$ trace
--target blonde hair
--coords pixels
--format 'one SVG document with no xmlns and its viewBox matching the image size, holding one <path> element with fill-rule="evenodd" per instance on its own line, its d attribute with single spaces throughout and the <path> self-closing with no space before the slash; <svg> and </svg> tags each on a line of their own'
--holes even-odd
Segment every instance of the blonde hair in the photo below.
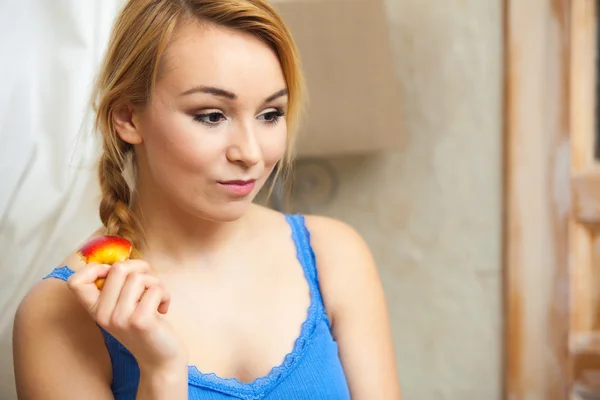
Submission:
<svg viewBox="0 0 600 400">
<path fill-rule="evenodd" d="M 127 182 L 124 175 L 129 156 L 133 151 L 133 146 L 119 138 L 113 122 L 113 114 L 118 108 L 129 104 L 143 106 L 150 100 L 161 65 L 161 60 L 175 30 L 182 23 L 188 21 L 208 22 L 255 36 L 270 47 L 278 57 L 284 76 L 289 94 L 288 109 L 286 115 L 288 134 L 287 148 L 283 158 L 276 168 L 276 176 L 289 173 L 298 123 L 301 115 L 304 96 L 304 83 L 300 68 L 298 52 L 290 32 L 281 18 L 267 2 L 262 0 L 129 0 L 120 13 L 113 28 L 107 51 L 93 90 L 92 101 L 95 118 L 95 127 L 102 135 L 103 147 L 98 169 L 102 196 L 99 211 L 100 217 L 107 234 L 124 237 L 133 243 L 132 258 L 139 257 L 139 250 L 144 241 L 139 222 L 130 207 L 132 189 Z"/>
</svg>

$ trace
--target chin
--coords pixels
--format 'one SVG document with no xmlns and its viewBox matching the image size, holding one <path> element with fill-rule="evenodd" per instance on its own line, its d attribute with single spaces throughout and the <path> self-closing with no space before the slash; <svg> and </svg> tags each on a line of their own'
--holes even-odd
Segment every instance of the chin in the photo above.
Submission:
<svg viewBox="0 0 600 400">
<path fill-rule="evenodd" d="M 215 203 L 202 207 L 199 211 L 197 208 L 194 214 L 203 219 L 215 222 L 232 222 L 237 220 L 244 216 L 248 211 L 252 204 L 253 198 L 249 197 L 245 199 L 233 202 L 226 202 L 215 204 Z"/>
</svg>

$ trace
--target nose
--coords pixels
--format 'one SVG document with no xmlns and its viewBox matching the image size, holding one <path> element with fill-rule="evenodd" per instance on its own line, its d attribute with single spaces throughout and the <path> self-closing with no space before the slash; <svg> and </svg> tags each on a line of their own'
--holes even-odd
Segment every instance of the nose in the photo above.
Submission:
<svg viewBox="0 0 600 400">
<path fill-rule="evenodd" d="M 262 153 L 260 145 L 255 133 L 251 128 L 242 126 L 233 134 L 232 144 L 228 147 L 226 155 L 229 161 L 234 163 L 241 164 L 250 167 L 259 163 L 262 157 Z"/>
</svg>

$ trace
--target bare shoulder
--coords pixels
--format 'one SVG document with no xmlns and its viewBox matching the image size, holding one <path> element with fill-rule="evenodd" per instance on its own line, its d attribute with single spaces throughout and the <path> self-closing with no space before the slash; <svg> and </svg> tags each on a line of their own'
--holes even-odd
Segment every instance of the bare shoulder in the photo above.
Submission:
<svg viewBox="0 0 600 400">
<path fill-rule="evenodd" d="M 379 287 L 379 279 L 376 266 L 370 248 L 357 230 L 346 223 L 339 220 L 323 216 L 307 215 L 305 219 L 307 228 L 311 235 L 311 243 L 315 256 L 321 284 L 325 299 L 334 319 L 337 313 L 342 312 L 350 297 L 357 298 L 356 288 Z M 369 292 L 364 293 L 368 296 Z"/>
<path fill-rule="evenodd" d="M 81 398 L 100 399 L 107 398 L 111 376 L 110 359 L 100 330 L 72 293 L 64 281 L 54 278 L 48 278 L 36 283 L 28 292 L 20 303 L 14 318 L 13 339 L 14 366 L 17 389 L 20 399 L 42 398 L 42 392 L 48 398 Z M 60 265 L 76 270 L 85 264 L 74 250 Z M 70 385 L 60 385 L 52 384 L 63 380 Z M 98 393 L 86 396 L 91 387 Z"/>
<path fill-rule="evenodd" d="M 348 224 L 339 220 L 329 217 L 314 215 L 306 215 L 305 219 L 307 227 L 311 234 L 312 244 L 319 252 L 323 256 L 337 257 L 351 252 L 354 256 L 358 254 L 370 258 L 370 250 L 360 234 L 352 227 Z"/>
<path fill-rule="evenodd" d="M 335 219 L 319 216 L 306 216 L 305 221 L 311 236 L 311 243 L 315 255 L 321 289 L 326 309 L 331 321 L 332 333 L 338 343 L 340 357 L 347 377 L 352 399 L 368 399 L 372 398 L 397 400 L 401 398 L 392 335 L 387 307 L 383 289 L 375 262 L 367 243 L 356 230 L 347 224 Z"/>
<path fill-rule="evenodd" d="M 370 248 L 357 230 L 346 223 L 339 220 L 323 216 L 307 215 L 305 218 L 307 228 L 311 235 L 311 244 L 316 255 L 319 272 L 323 269 L 323 273 L 327 273 L 341 270 L 345 273 L 360 274 L 376 269 Z"/>
<path fill-rule="evenodd" d="M 34 328 L 43 328 L 46 323 L 58 328 L 64 325 L 55 323 L 75 323 L 94 323 L 86 312 L 79 304 L 65 282 L 56 278 L 48 278 L 37 282 L 27 293 L 20 303 L 15 316 L 15 330 L 26 335 L 28 331 Z M 67 267 L 72 270 L 77 271 L 86 264 L 74 249 L 57 267 Z M 84 242 L 99 235 L 101 231 L 96 231 L 88 238 Z"/>
<path fill-rule="evenodd" d="M 33 286 L 24 297 L 19 306 L 16 315 L 16 321 L 19 328 L 25 328 L 31 324 L 47 323 L 56 318 L 61 320 L 66 319 L 71 320 L 73 316 L 87 316 L 86 312 L 79 304 L 74 296 L 68 288 L 64 281 L 54 278 L 49 278 L 40 281 Z M 72 270 L 77 271 L 85 265 L 84 261 L 78 254 L 76 248 L 56 267 L 67 267 Z M 102 231 L 98 230 L 91 235 L 86 239 L 82 243 L 100 235 Z M 66 311 L 75 313 L 68 318 L 64 318 Z"/>
</svg>

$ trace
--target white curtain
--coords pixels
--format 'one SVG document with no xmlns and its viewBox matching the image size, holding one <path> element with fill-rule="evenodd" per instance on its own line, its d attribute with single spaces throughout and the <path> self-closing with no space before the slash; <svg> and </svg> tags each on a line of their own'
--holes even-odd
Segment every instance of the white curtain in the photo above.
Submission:
<svg viewBox="0 0 600 400">
<path fill-rule="evenodd" d="M 124 0 L 0 0 L 0 249 L 0 399 L 15 399 L 11 341 L 14 312 L 25 293 L 68 254 L 100 224 L 97 212 L 99 190 L 96 177 L 95 163 L 98 153 L 98 144 L 91 134 L 87 107 L 91 82 L 103 53 L 115 16 Z"/>
</svg>

